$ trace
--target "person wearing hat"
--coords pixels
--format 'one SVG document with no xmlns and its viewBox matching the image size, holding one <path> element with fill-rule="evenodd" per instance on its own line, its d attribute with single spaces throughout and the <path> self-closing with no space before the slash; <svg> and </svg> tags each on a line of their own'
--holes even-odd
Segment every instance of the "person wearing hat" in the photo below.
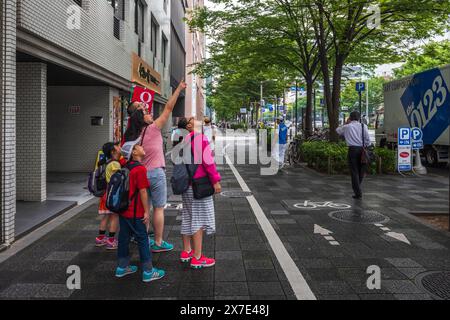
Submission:
<svg viewBox="0 0 450 320">
<path fill-rule="evenodd" d="M 149 186 L 146 167 L 140 164 L 144 160 L 145 154 L 144 148 L 140 144 L 140 138 L 134 141 L 126 142 L 122 147 L 122 154 L 128 160 L 127 167 L 130 170 L 129 175 L 129 206 L 127 210 L 119 216 L 120 230 L 118 244 L 118 266 L 116 269 L 116 277 L 121 278 L 127 275 L 137 272 L 138 268 L 137 266 L 130 265 L 130 257 L 129 244 L 133 235 L 138 245 L 140 258 L 143 270 L 142 277 L 142 281 L 149 282 L 163 278 L 166 275 L 164 271 L 153 267 L 152 258 L 147 232 L 147 228 L 150 218 L 150 207 L 147 190 Z"/>
<path fill-rule="evenodd" d="M 279 127 L 278 134 L 278 155 L 277 160 L 279 164 L 279 169 L 283 169 L 285 161 L 285 156 L 287 145 L 288 128 L 287 127 L 284 122 L 284 118 L 281 116 L 277 118 L 276 122 Z"/>
</svg>

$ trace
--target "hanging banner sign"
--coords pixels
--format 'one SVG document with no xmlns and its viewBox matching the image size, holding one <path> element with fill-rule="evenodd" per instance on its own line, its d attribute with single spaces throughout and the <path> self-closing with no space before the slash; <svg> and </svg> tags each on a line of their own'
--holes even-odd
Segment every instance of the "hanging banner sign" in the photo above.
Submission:
<svg viewBox="0 0 450 320">
<path fill-rule="evenodd" d="M 132 90 L 132 92 L 131 103 L 136 102 L 140 102 L 146 104 L 148 112 L 151 113 L 153 106 L 155 94 L 155 91 L 142 87 L 138 86 L 134 86 Z"/>
</svg>

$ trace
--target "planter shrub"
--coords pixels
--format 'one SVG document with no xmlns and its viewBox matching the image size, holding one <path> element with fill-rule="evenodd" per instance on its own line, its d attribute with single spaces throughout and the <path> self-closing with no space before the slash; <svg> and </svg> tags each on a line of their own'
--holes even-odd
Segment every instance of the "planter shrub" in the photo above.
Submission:
<svg viewBox="0 0 450 320">
<path fill-rule="evenodd" d="M 321 172 L 325 172 L 329 174 L 348 174 L 349 172 L 347 156 L 348 149 L 345 143 L 333 143 L 325 141 L 313 141 L 309 142 L 305 142 L 300 145 L 300 153 L 303 161 L 307 163 L 309 167 L 313 168 Z M 395 172 L 395 152 L 391 150 L 379 148 L 376 148 L 375 153 L 378 159 L 376 164 L 375 162 L 369 170 L 371 174 L 375 174 L 378 172 L 387 174 Z"/>
</svg>

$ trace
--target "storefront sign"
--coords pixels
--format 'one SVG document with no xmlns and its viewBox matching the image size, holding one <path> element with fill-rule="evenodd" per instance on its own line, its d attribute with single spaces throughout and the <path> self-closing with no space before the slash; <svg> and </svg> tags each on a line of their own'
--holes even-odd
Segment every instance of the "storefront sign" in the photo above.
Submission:
<svg viewBox="0 0 450 320">
<path fill-rule="evenodd" d="M 161 75 L 157 72 L 151 67 L 135 53 L 132 53 L 132 77 L 131 81 L 139 84 L 149 89 L 161 94 Z"/>
</svg>

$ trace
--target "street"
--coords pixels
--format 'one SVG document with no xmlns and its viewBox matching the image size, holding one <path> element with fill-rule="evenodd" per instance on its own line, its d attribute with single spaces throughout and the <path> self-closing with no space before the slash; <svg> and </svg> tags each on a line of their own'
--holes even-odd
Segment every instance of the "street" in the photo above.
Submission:
<svg viewBox="0 0 450 320">
<path fill-rule="evenodd" d="M 350 198 L 350 182 L 347 176 L 326 176 L 303 166 L 287 168 L 281 173 L 271 176 L 260 176 L 259 165 L 234 165 L 229 158 L 229 163 L 219 166 L 223 179 L 223 194 L 215 196 L 217 235 L 206 238 L 205 251 L 218 260 L 215 268 L 196 271 L 178 261 L 181 248 L 179 211 L 173 208 L 182 201 L 179 196 L 169 196 L 170 208 L 166 212 L 165 238 L 176 245 L 173 252 L 153 255 L 155 265 L 166 270 L 167 276 L 162 280 L 149 284 L 142 283 L 137 274 L 125 279 L 114 279 L 116 254 L 96 247 L 94 241 L 97 232 L 96 203 L 92 204 L 85 210 L 0 264 L 0 298 L 5 299 L 43 299 L 52 298 L 75 299 L 238 299 L 320 299 L 385 299 L 394 300 L 449 299 L 448 292 L 438 288 L 441 283 L 432 280 L 450 272 L 450 239 L 447 232 L 438 230 L 425 224 L 409 212 L 420 210 L 448 211 L 448 178 L 433 174 L 423 178 L 394 176 L 369 176 L 364 183 L 364 197 L 361 202 Z M 66 284 L 67 268 L 72 265 L 80 266 L 82 276 L 80 290 L 68 290 Z M 374 288 L 368 284 L 371 268 L 380 268 L 380 288 Z M 242 136 L 236 144 L 226 137 L 227 151 L 246 140 Z M 137 262 L 137 248 L 133 247 L 133 260 Z"/>
</svg>

